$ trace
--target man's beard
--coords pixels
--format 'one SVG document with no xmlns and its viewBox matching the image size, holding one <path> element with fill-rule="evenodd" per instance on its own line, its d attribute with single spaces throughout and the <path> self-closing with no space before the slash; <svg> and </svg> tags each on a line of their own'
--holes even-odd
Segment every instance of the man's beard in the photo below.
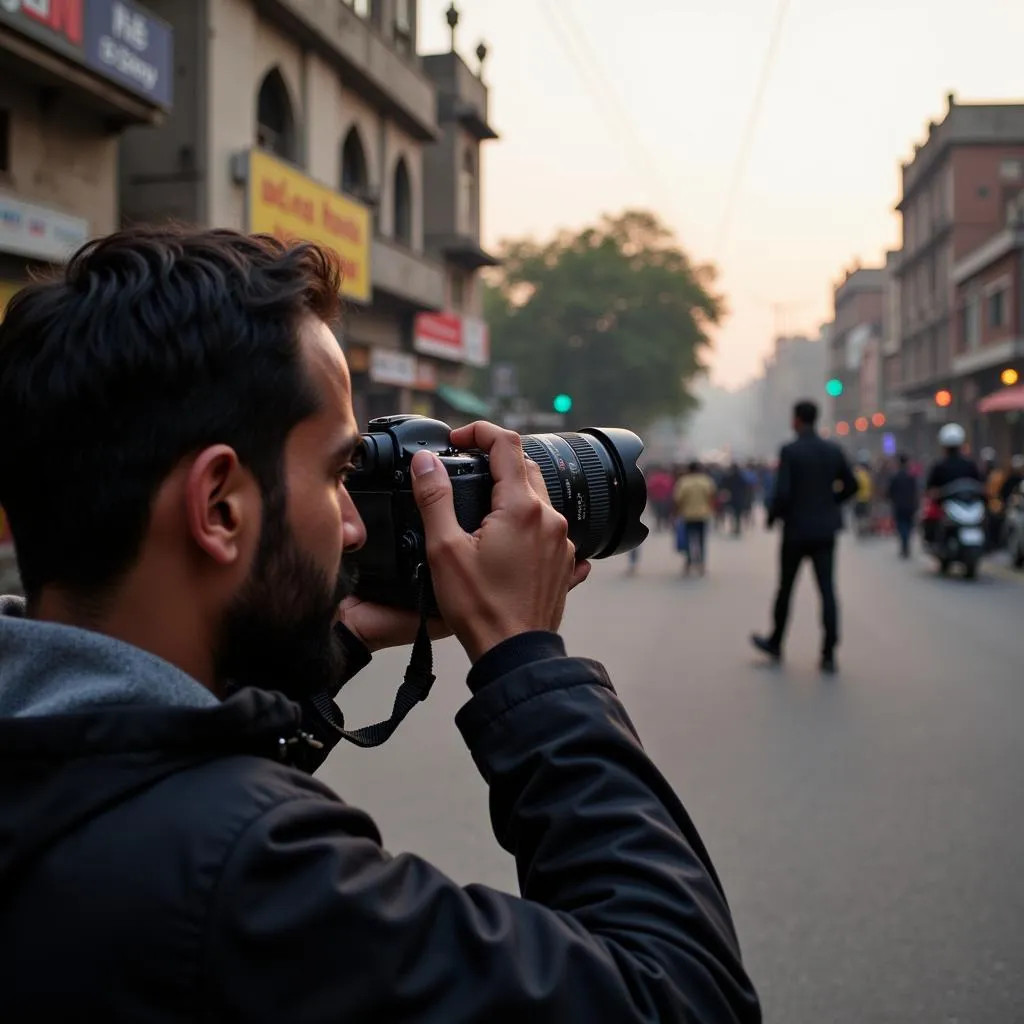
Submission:
<svg viewBox="0 0 1024 1024">
<path fill-rule="evenodd" d="M 334 581 L 300 550 L 286 521 L 283 502 L 269 499 L 265 508 L 258 553 L 250 578 L 225 613 L 215 654 L 217 682 L 222 689 L 250 687 L 279 691 L 294 699 L 337 689 L 344 671 L 344 653 L 333 628 L 340 602 L 352 592 L 352 580 L 340 565 Z"/>
</svg>

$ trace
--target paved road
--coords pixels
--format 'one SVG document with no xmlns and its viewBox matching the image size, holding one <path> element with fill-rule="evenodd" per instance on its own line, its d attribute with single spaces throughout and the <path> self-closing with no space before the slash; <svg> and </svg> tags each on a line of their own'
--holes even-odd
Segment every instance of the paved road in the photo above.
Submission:
<svg viewBox="0 0 1024 1024">
<path fill-rule="evenodd" d="M 827 682 L 816 674 L 817 606 L 809 573 L 801 580 L 786 667 L 778 672 L 762 667 L 746 648 L 747 632 L 765 625 L 774 568 L 774 540 L 761 532 L 739 542 L 713 537 L 707 580 L 682 580 L 666 536 L 651 539 L 636 577 L 624 576 L 622 560 L 605 563 L 572 599 L 565 629 L 571 651 L 603 659 L 631 711 L 646 745 L 678 790 L 704 835 L 727 888 L 749 967 L 761 991 L 768 1021 L 783 1024 L 884 1024 L 902 1022 L 1001 1024 L 1024 1021 L 1024 580 L 994 570 L 976 584 L 935 578 L 925 564 L 899 564 L 887 543 L 846 541 L 839 561 L 845 636 L 839 678 Z M 390 849 L 423 852 L 456 878 L 514 888 L 513 866 L 489 835 L 485 791 L 450 719 L 464 698 L 465 658 L 448 643 L 439 648 L 440 680 L 433 695 L 380 752 L 340 751 L 325 767 L 324 776 L 342 795 L 374 812 Z M 381 655 L 345 696 L 352 725 L 386 714 L 403 664 Z"/>
</svg>

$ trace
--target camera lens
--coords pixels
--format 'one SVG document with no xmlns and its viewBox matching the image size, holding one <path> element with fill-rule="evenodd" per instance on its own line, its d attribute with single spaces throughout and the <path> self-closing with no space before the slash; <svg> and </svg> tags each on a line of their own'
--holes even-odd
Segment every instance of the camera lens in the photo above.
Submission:
<svg viewBox="0 0 1024 1024">
<path fill-rule="evenodd" d="M 584 431 L 525 435 L 521 438 L 524 454 L 539 466 L 552 504 L 568 521 L 570 538 L 580 558 L 603 558 L 635 549 L 647 538 L 648 531 L 641 521 L 647 500 L 646 481 L 636 462 L 643 450 L 643 443 L 637 435 L 622 428 L 589 428 Z"/>
</svg>

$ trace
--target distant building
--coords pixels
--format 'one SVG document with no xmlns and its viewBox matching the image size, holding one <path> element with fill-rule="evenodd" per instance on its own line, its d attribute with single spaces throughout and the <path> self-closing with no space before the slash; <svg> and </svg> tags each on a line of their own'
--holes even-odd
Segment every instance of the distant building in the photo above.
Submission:
<svg viewBox="0 0 1024 1024">
<path fill-rule="evenodd" d="M 829 330 L 827 378 L 841 382 L 842 391 L 829 402 L 830 420 L 824 427 L 840 440 L 846 439 L 850 448 L 881 449 L 880 429 L 883 424 L 879 416 L 882 411 L 882 336 L 886 278 L 884 269 L 857 267 L 845 273 L 843 280 L 835 286 L 833 294 L 834 319 Z"/>
<path fill-rule="evenodd" d="M 811 399 L 821 404 L 827 367 L 827 344 L 821 337 L 811 338 L 804 336 L 781 336 L 776 338 L 771 355 L 765 359 L 755 414 L 751 454 L 758 457 L 774 458 L 783 444 L 792 439 L 792 413 L 794 404 L 801 399 Z"/>
<path fill-rule="evenodd" d="M 1006 228 L 1009 210 L 1024 188 L 1024 104 L 962 104 L 950 93 L 944 120 L 928 124 L 928 137 L 902 169 L 902 194 L 897 207 L 902 219 L 903 241 L 892 267 L 899 291 L 899 390 L 904 402 L 901 414 L 908 443 L 922 454 L 932 449 L 938 424 L 949 419 L 964 422 L 976 447 L 980 427 L 978 404 L 1000 371 L 1006 352 L 973 340 L 981 334 L 975 318 L 993 315 L 992 330 L 1001 330 L 1006 312 L 1001 301 L 975 304 L 969 289 L 958 291 L 953 268 L 970 278 L 962 263 L 967 256 Z"/>
</svg>

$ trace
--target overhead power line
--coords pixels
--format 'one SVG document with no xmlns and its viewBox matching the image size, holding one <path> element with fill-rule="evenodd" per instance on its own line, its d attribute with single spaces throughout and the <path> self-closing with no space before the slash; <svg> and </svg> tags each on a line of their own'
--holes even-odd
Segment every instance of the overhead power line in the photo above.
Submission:
<svg viewBox="0 0 1024 1024">
<path fill-rule="evenodd" d="M 590 95 L 601 116 L 609 122 L 613 137 L 620 134 L 628 138 L 629 155 L 645 178 L 653 199 L 661 204 L 669 214 L 676 214 L 673 194 L 634 123 L 610 84 L 609 76 L 587 42 L 585 35 L 566 0 L 539 0 L 540 6 L 560 44 L 579 74 L 583 85 Z"/>
<path fill-rule="evenodd" d="M 761 110 L 775 61 L 790 0 L 778 0 L 775 16 L 764 60 L 731 178 L 716 248 L 716 258 L 720 261 L 724 256 L 724 248 L 731 228 L 740 189 L 761 114 Z"/>
</svg>

